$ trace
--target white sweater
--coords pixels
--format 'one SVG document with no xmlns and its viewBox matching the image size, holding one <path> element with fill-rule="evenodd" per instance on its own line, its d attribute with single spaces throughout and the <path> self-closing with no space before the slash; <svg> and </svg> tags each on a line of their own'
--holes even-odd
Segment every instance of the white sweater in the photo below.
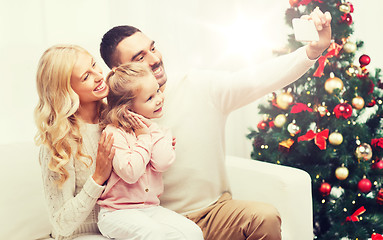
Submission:
<svg viewBox="0 0 383 240">
<path fill-rule="evenodd" d="M 167 85 L 164 92 L 165 96 L 164 116 L 158 120 L 160 124 L 170 128 L 177 140 L 176 147 L 176 161 L 164 175 L 164 181 L 165 187 L 164 192 L 160 199 L 163 206 L 183 214 L 201 209 L 216 201 L 223 192 L 230 190 L 225 168 L 225 141 L 224 130 L 227 117 L 230 112 L 254 101 L 270 92 L 282 88 L 302 76 L 316 61 L 308 59 L 304 46 L 293 53 L 275 59 L 265 64 L 256 65 L 257 69 L 246 69 L 238 73 L 227 72 L 205 71 L 195 72 L 176 78 L 169 76 Z"/>
<path fill-rule="evenodd" d="M 57 175 L 48 169 L 47 165 L 51 157 L 50 151 L 45 147 L 41 147 L 40 154 L 40 162 L 42 171 L 42 175 L 49 215 L 52 226 L 52 234 L 55 239 L 71 239 L 80 235 L 86 235 L 99 233 L 97 225 L 99 207 L 95 203 L 105 188 L 97 184 L 92 178 L 95 168 L 95 162 L 97 153 L 98 143 L 101 133 L 100 129 L 98 124 L 82 124 L 81 133 L 83 137 L 83 145 L 84 153 L 90 155 L 93 160 L 93 164 L 88 168 L 80 161 L 72 158 L 66 167 L 69 173 L 69 178 L 60 190 L 55 182 Z"/>
</svg>

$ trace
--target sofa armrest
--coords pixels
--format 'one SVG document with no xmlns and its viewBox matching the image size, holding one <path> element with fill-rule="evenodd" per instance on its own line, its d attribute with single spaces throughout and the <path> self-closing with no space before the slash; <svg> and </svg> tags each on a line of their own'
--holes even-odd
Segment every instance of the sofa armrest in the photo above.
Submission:
<svg viewBox="0 0 383 240">
<path fill-rule="evenodd" d="M 0 154 L 1 158 L 0 165 L 0 180 L 2 183 L 2 195 L 0 199 L 0 239 L 14 240 L 29 239 L 45 239 L 44 236 L 49 236 L 51 226 L 50 226 L 45 200 L 41 174 L 38 158 L 39 148 L 34 145 L 33 142 L 16 142 L 18 143 L 0 144 Z"/>
<path fill-rule="evenodd" d="M 231 156 L 226 156 L 226 162 L 227 170 L 233 197 L 237 199 L 259 201 L 269 203 L 273 205 L 279 210 L 282 220 L 282 239 L 287 240 L 301 240 L 313 239 L 313 225 L 312 206 L 311 183 L 311 179 L 309 174 L 303 170 L 254 160 Z"/>
</svg>

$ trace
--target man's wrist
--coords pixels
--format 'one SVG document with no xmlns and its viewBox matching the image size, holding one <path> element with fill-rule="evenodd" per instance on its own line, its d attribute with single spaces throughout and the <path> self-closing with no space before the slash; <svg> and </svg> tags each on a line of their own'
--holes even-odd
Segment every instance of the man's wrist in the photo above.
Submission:
<svg viewBox="0 0 383 240">
<path fill-rule="evenodd" d="M 306 53 L 309 59 L 311 60 L 315 60 L 317 59 L 322 55 L 323 51 L 314 49 L 314 48 L 309 45 L 307 45 L 306 49 Z"/>
</svg>

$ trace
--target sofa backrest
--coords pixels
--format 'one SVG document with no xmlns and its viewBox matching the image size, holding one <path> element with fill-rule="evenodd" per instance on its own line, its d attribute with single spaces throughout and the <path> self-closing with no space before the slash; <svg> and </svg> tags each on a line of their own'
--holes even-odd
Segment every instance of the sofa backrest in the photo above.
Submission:
<svg viewBox="0 0 383 240">
<path fill-rule="evenodd" d="M 4 144 L 0 145 L 0 176 L 2 188 L 2 193 L 0 199 L 0 239 L 15 240 L 37 239 L 50 233 L 50 228 L 43 190 L 42 180 L 40 167 L 38 159 L 39 148 L 32 142 L 20 142 L 18 143 Z"/>
</svg>

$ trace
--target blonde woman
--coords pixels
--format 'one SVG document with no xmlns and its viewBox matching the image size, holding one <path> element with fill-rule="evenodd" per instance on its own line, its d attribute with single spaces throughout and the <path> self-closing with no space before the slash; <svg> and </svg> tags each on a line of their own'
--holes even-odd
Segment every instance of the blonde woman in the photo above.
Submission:
<svg viewBox="0 0 383 240">
<path fill-rule="evenodd" d="M 113 141 L 112 135 L 101 134 L 101 130 L 99 126 L 100 114 L 104 106 L 103 100 L 107 95 L 109 90 L 104 81 L 102 71 L 93 58 L 85 49 L 74 45 L 55 45 L 46 50 L 39 61 L 37 76 L 37 87 L 39 98 L 39 102 L 35 110 L 35 119 L 38 131 L 36 138 L 36 143 L 41 146 L 39 159 L 41 166 L 45 192 L 52 229 L 52 237 L 56 239 L 103 239 L 97 227 L 97 218 L 99 209 L 96 202 L 105 188 L 103 185 L 110 176 L 114 154 L 112 147 Z"/>
</svg>

